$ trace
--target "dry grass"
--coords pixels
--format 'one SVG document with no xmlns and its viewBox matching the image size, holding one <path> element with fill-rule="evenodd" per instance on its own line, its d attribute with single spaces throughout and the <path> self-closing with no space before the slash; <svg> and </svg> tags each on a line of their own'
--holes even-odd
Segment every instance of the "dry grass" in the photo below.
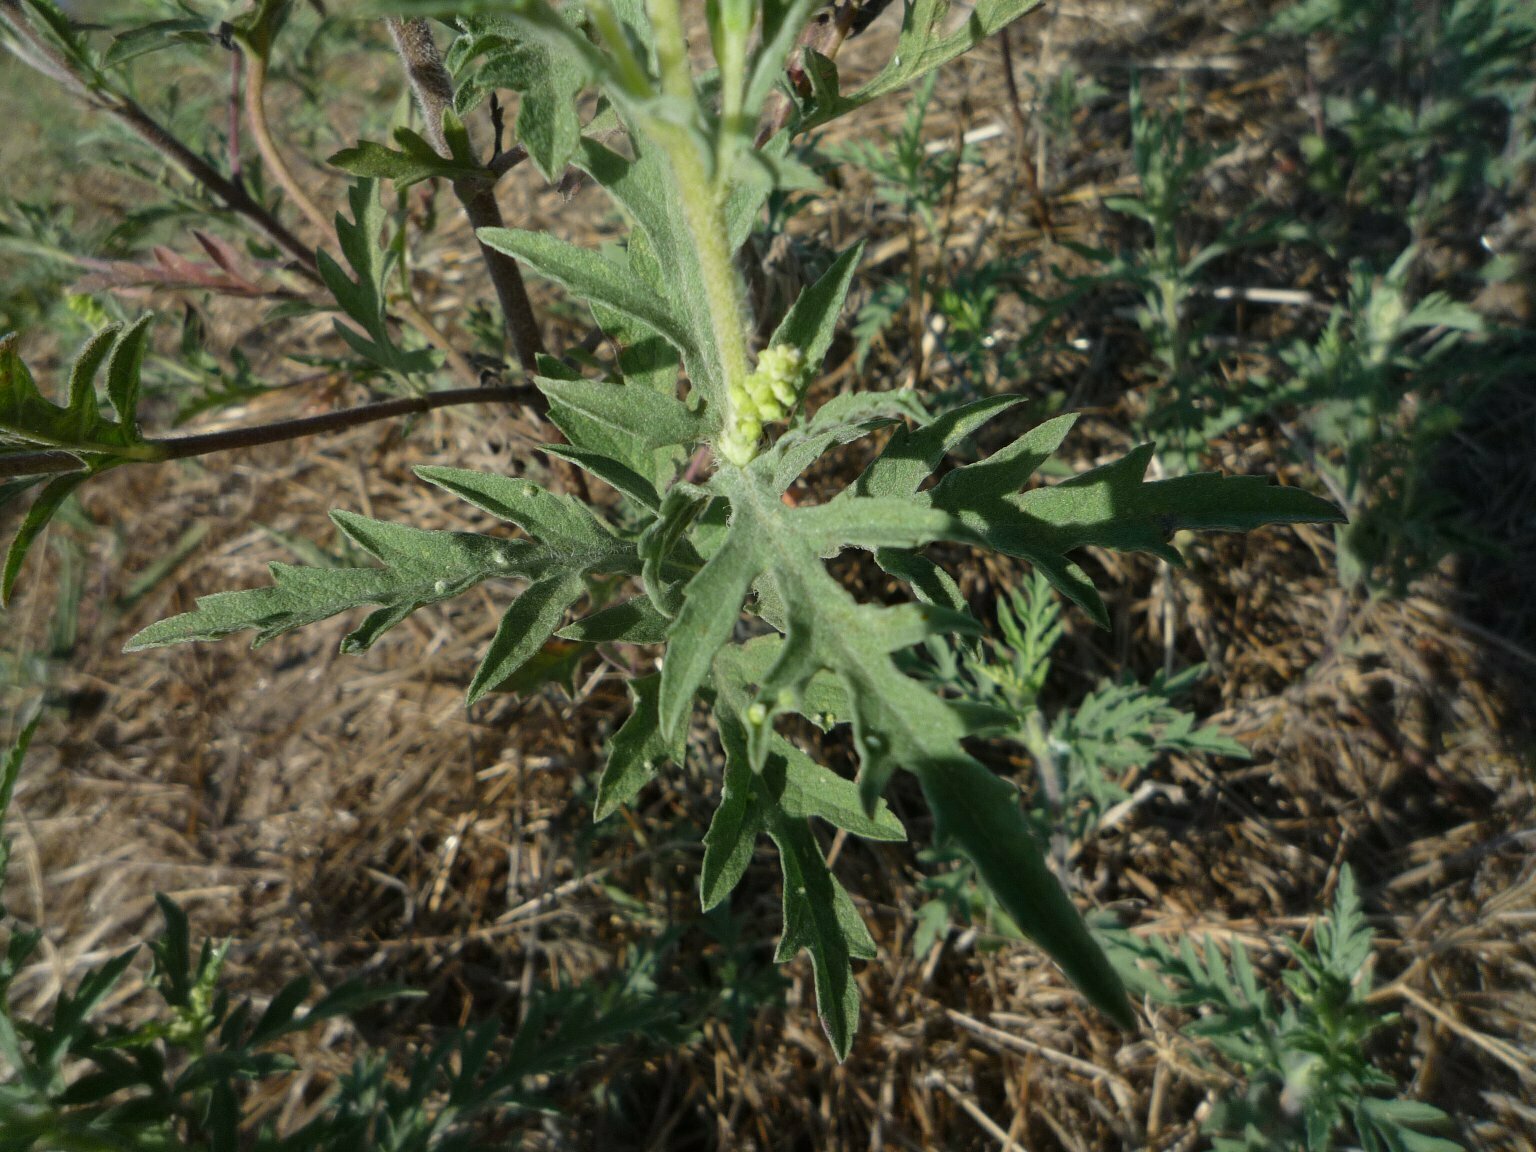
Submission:
<svg viewBox="0 0 1536 1152">
<path fill-rule="evenodd" d="M 644 794 L 636 811 L 591 827 L 592 782 L 604 739 L 628 708 L 620 669 L 586 664 L 570 697 L 556 689 L 463 710 L 463 689 L 503 605 L 492 588 L 419 612 L 363 658 L 338 658 L 341 621 L 313 627 L 249 655 L 238 642 L 121 656 L 129 634 L 212 590 L 259 585 L 288 538 L 333 546 L 332 506 L 434 527 L 484 527 L 465 508 L 411 478 L 420 461 L 546 477 L 531 413 L 462 412 L 426 418 L 406 435 L 384 428 L 150 471 L 86 490 L 85 580 L 79 643 L 54 670 L 51 713 L 24 776 L 13 818 L 12 911 L 45 929 L 44 958 L 16 983 L 20 1012 L 34 1012 L 92 963 L 155 930 L 155 891 L 185 903 L 199 932 L 234 936 L 234 983 L 261 997 L 300 973 L 328 985 L 354 973 L 418 986 L 428 997 L 305 1040 L 305 1075 L 263 1106 L 297 1122 L 358 1040 L 399 1046 L 492 1012 L 514 1022 L 529 988 L 614 973 L 624 954 L 672 932 L 657 975 L 663 989 L 719 996 L 723 964 L 767 972 L 778 915 L 774 865 L 761 858 L 733 900 L 734 948 L 696 910 L 697 845 L 719 778 L 703 732 L 690 763 Z M 1452 565 L 1399 602 L 1359 602 L 1336 588 L 1330 534 L 1307 528 L 1199 540 L 1188 569 L 1165 579 L 1147 562 L 1100 556 L 1117 629 L 1103 636 L 1076 619 L 1066 646 L 1074 680 L 1203 659 L 1215 669 L 1204 705 L 1255 752 L 1252 765 L 1163 764 L 1160 797 L 1077 851 L 1081 897 L 1143 930 L 1241 939 L 1273 974 L 1278 935 L 1304 933 L 1349 861 L 1359 874 L 1380 942 L 1377 998 L 1404 1018 L 1382 1055 L 1410 1091 L 1468 1120 L 1473 1148 L 1536 1150 L 1536 881 L 1530 741 L 1532 658 L 1531 532 L 1530 395 L 1495 394 L 1486 425 L 1469 424 L 1462 446 L 1514 556 Z M 971 932 L 917 958 L 909 947 L 920 872 L 910 847 L 837 842 L 837 864 L 882 949 L 863 970 L 864 1026 L 849 1062 L 836 1066 L 815 1022 L 808 963 L 789 965 L 786 992 L 748 1002 L 738 1024 L 718 998 L 675 1048 L 634 1043 L 564 1085 L 561 1114 L 520 1124 L 526 1148 L 1189 1149 L 1221 1076 L 1200 1062 L 1165 1013 L 1134 1037 L 1108 1029 L 1030 947 L 990 950 Z M 1016 60 L 1048 77 L 1068 62 L 1120 92 L 1133 65 L 1156 99 L 1190 85 L 1193 131 L 1236 150 L 1208 183 L 1212 211 L 1262 195 L 1299 197 L 1277 166 L 1304 120 L 1305 76 L 1231 33 L 1253 22 L 1247 5 L 1088 4 L 1029 17 L 1014 36 Z M 998 123 L 955 203 L 948 252 L 1039 253 L 1072 265 L 1044 236 L 1021 191 L 995 43 L 956 64 L 940 84 L 933 139 Z M 1120 450 L 1136 396 L 1134 323 L 1077 321 L 1024 388 L 1062 391 L 1092 414 L 1069 444 L 1079 468 Z M 1099 202 L 1131 187 L 1124 101 L 1082 118 L 1069 154 L 1051 157 L 1044 191 L 1057 238 L 1110 243 L 1121 226 Z M 796 222 L 807 239 L 836 248 L 876 221 L 871 268 L 901 270 L 905 235 L 857 186 Z M 447 321 L 487 293 L 462 225 L 454 220 L 421 263 L 427 308 Z M 521 171 L 503 187 L 509 223 L 579 232 L 604 223 L 601 194 L 586 188 L 568 203 Z M 5 650 L 37 650 L 53 607 L 50 558 L 39 549 L 28 590 L 6 620 Z M 134 605 L 120 602 L 122 587 L 199 522 L 212 527 L 196 553 Z M 1275 432 L 1252 428 L 1225 448 L 1231 471 L 1285 471 Z M 1327 293 L 1329 273 L 1296 257 L 1249 270 L 1256 282 Z M 970 562 L 962 575 L 980 605 L 1015 571 Z M 920 845 L 930 831 L 915 793 L 898 783 L 891 798 Z M 898 332 L 866 373 L 899 381 L 908 354 Z M 898 100 L 845 128 L 863 134 L 900 123 Z M 1236 323 L 1281 332 L 1298 318 L 1256 311 Z M 279 393 L 239 419 L 291 412 L 298 401 Z M 1049 259 L 1036 260 L 1035 290 L 1050 291 Z M 831 387 L 854 372 L 833 360 Z"/>
</svg>

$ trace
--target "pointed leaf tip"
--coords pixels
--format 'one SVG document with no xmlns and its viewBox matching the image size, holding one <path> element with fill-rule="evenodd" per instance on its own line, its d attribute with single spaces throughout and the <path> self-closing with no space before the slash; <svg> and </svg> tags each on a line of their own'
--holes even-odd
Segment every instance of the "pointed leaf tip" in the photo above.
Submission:
<svg viewBox="0 0 1536 1152">
<path fill-rule="evenodd" d="M 918 774 L 939 834 L 951 840 L 975 864 L 984 881 L 1022 931 L 1050 956 L 1092 1003 L 1123 1028 L 1133 1029 L 1137 1022 L 1119 976 L 1045 862 L 1012 786 L 969 757 L 957 757 L 948 762 L 925 765 Z"/>
</svg>

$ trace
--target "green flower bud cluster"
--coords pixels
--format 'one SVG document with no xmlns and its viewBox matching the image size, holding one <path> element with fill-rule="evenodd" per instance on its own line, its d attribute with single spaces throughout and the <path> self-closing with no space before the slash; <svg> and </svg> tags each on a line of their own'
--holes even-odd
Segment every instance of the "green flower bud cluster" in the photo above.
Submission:
<svg viewBox="0 0 1536 1152">
<path fill-rule="evenodd" d="M 806 359 L 800 349 L 791 345 L 779 345 L 764 350 L 759 357 L 756 369 L 742 384 L 732 386 L 729 393 L 730 411 L 719 449 L 722 456 L 732 464 L 742 467 L 754 458 L 765 424 L 785 419 L 793 412 L 801 397 Z"/>
</svg>

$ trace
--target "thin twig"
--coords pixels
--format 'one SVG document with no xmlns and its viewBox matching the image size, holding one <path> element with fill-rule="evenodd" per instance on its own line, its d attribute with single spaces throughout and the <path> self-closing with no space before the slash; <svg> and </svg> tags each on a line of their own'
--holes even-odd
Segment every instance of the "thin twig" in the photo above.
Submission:
<svg viewBox="0 0 1536 1152">
<path fill-rule="evenodd" d="M 1011 28 L 1004 27 L 999 34 L 1009 107 L 1016 135 L 1017 164 L 1023 176 L 1037 224 L 1047 239 L 1054 242 L 1055 234 L 1048 203 L 1042 193 L 1037 173 L 1031 163 L 1027 144 L 1028 126 L 1014 72 L 1014 64 L 1011 45 Z"/>
<path fill-rule="evenodd" d="M 222 201 L 231 210 L 247 219 L 273 242 L 297 259 L 300 272 L 319 283 L 314 252 L 250 195 L 244 185 L 226 177 L 179 140 L 131 98 L 89 83 L 77 73 L 76 66 L 24 17 L 18 0 L 0 0 L 0 19 L 27 48 L 18 56 L 38 71 L 64 84 L 84 101 L 114 117 L 177 168 Z"/>
<path fill-rule="evenodd" d="M 925 1085 L 939 1088 L 984 1130 L 1008 1152 L 1024 1152 L 1023 1147 L 973 1100 L 962 1092 L 940 1073 L 931 1071 L 924 1080 Z"/>
<path fill-rule="evenodd" d="M 1129 1083 L 1122 1077 L 1091 1062 L 984 1023 L 962 1012 L 945 1008 L 944 1013 L 952 1022 L 993 1045 L 1029 1055 L 1038 1056 L 1105 1084 L 1124 1113 L 1129 1115 L 1133 1096 Z M 1006 1022 L 1019 1019 L 1006 1013 L 994 1012 L 992 1018 Z"/>
<path fill-rule="evenodd" d="M 453 406 L 536 401 L 539 395 L 530 384 L 445 390 L 415 397 L 405 397 L 319 415 L 209 433 L 146 441 L 145 446 L 158 452 L 144 462 L 183 459 L 346 430 L 364 424 Z M 82 471 L 86 466 L 78 456 L 66 451 L 51 450 L 0 455 L 0 479 Z"/>
<path fill-rule="evenodd" d="M 452 156 L 443 128 L 444 114 L 452 109 L 453 87 L 426 19 L 388 18 L 386 23 L 425 121 L 426 138 L 443 157 Z M 499 300 L 516 355 L 525 372 L 536 371 L 536 357 L 545 350 L 542 338 L 516 260 L 481 243 L 480 250 Z M 493 185 L 482 179 L 454 180 L 453 187 L 473 230 L 504 225 Z"/>
<path fill-rule="evenodd" d="M 78 72 L 73 63 L 23 17 L 18 0 L 0 0 L 0 19 L 23 42 L 17 55 L 28 65 L 66 87 L 84 103 L 112 115 L 193 180 L 221 200 L 299 262 L 297 271 L 319 284 L 315 252 L 250 195 L 239 177 L 238 128 L 232 121 L 231 156 L 236 178 L 226 178 L 156 121 L 131 98 L 91 85 Z M 241 47 L 235 58 L 235 84 L 239 83 L 240 60 L 246 63 L 245 108 L 251 134 L 266 169 L 291 202 L 323 236 L 333 235 L 332 225 L 287 167 L 271 136 L 264 105 L 267 62 L 263 54 Z M 407 302 L 395 308 L 400 318 L 442 352 L 452 370 L 467 386 L 477 380 L 477 374 L 464 356 L 420 309 Z M 508 171 L 518 160 L 509 156 L 502 165 Z"/>
<path fill-rule="evenodd" d="M 1536 1084 L 1536 1066 L 1526 1054 L 1502 1039 L 1488 1035 L 1469 1026 L 1448 1012 L 1434 1004 L 1411 987 L 1404 984 L 1394 986 L 1400 996 L 1458 1036 L 1484 1051 L 1502 1063 L 1528 1084 Z"/>
<path fill-rule="evenodd" d="M 487 169 L 494 177 L 498 179 L 528 159 L 529 154 L 525 146 L 520 143 L 510 148 L 495 153 L 487 164 Z"/>
<path fill-rule="evenodd" d="M 333 224 L 316 204 L 289 168 L 271 135 L 265 108 L 265 96 L 268 61 L 264 53 L 245 48 L 236 55 L 246 57 L 245 112 L 250 131 L 266 171 L 291 202 L 318 232 L 320 236 L 329 238 L 333 233 Z"/>
</svg>

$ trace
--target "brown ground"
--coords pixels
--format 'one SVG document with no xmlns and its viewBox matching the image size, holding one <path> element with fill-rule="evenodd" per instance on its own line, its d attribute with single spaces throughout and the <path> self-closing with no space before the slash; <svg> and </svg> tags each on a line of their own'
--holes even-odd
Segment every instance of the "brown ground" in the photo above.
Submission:
<svg viewBox="0 0 1536 1152">
<path fill-rule="evenodd" d="M 912 846 L 847 842 L 836 864 L 882 948 L 860 974 L 865 1016 L 852 1057 L 839 1068 L 818 1030 L 804 956 L 771 987 L 778 872 L 765 852 L 733 900 L 731 922 L 697 913 L 698 841 L 719 781 L 708 755 L 645 791 L 638 809 L 594 828 L 589 815 L 601 745 L 628 709 L 622 676 L 600 663 L 581 668 L 571 698 L 558 689 L 463 709 L 464 687 L 502 607 L 494 588 L 418 613 L 364 657 L 338 657 L 342 620 L 310 628 L 249 654 L 239 641 L 121 656 L 126 637 L 212 590 L 259 585 L 290 539 L 336 547 L 325 513 L 334 505 L 435 527 L 484 527 L 471 510 L 411 478 L 418 462 L 545 475 L 519 435 L 533 416 L 465 410 L 328 439 L 119 474 L 83 497 L 91 531 L 58 527 L 85 546 L 78 641 L 49 671 L 54 708 L 34 749 L 13 815 L 12 911 L 46 929 L 43 959 L 17 982 L 18 1010 L 34 1012 L 89 965 L 155 930 L 154 892 L 182 901 L 199 933 L 234 936 L 233 983 L 261 997 L 299 973 L 330 986 L 353 974 L 417 986 L 429 996 L 306 1040 L 305 1073 L 265 1105 L 294 1123 L 362 1040 L 404 1048 L 433 1029 L 499 1013 L 512 1025 L 528 988 L 614 974 L 665 935 L 655 976 L 664 992 L 705 989 L 720 1002 L 694 1009 L 675 1045 L 622 1045 L 559 1089 L 562 1115 L 514 1121 L 527 1148 L 875 1148 L 1180 1149 L 1204 1146 L 1195 1128 L 1223 1078 L 1202 1064 L 1162 1010 L 1134 1037 L 1114 1033 L 1029 946 L 986 950 L 968 933 L 919 958 L 909 948 L 921 874 Z M 1403 1018 L 1380 1049 L 1407 1092 L 1463 1117 L 1470 1148 L 1536 1150 L 1536 893 L 1529 752 L 1533 673 L 1529 522 L 1532 400 L 1510 388 L 1463 435 L 1457 477 L 1513 552 L 1449 564 L 1398 602 L 1353 600 L 1336 586 L 1330 532 L 1308 527 L 1198 540 L 1188 569 L 1164 579 L 1149 562 L 1102 557 L 1115 633 L 1071 619 L 1064 681 L 1160 667 L 1170 618 L 1174 659 L 1213 664 L 1202 706 L 1253 749 L 1253 764 L 1162 763 L 1166 795 L 1080 850 L 1081 898 L 1147 930 L 1242 939 L 1271 975 L 1285 962 L 1277 938 L 1304 933 L 1350 862 L 1378 931 L 1377 999 Z M 1238 150 L 1210 183 L 1211 203 L 1293 197 L 1279 162 L 1305 124 L 1303 70 L 1234 37 L 1253 20 L 1247 5 L 1069 7 L 1025 19 L 1012 42 L 1021 75 L 1053 75 L 1068 61 L 1120 94 L 1081 119 L 1069 154 L 1049 157 L 1045 190 L 1058 239 L 1113 243 L 1125 226 L 1101 208 L 1101 196 L 1133 189 L 1123 95 L 1132 65 L 1157 100 L 1188 86 L 1195 133 Z M 1035 290 L 1049 292 L 1048 264 L 1071 259 L 1042 236 L 1017 180 L 1016 147 L 994 42 L 945 74 L 929 138 L 1000 124 L 961 184 L 949 247 L 1036 253 Z M 1070 319 L 1024 389 L 1065 391 L 1093 413 L 1067 445 L 1076 468 L 1123 449 L 1138 350 L 1133 320 L 1087 314 Z M 855 181 L 844 197 L 798 219 L 797 231 L 837 248 L 875 218 L 873 274 L 901 273 L 905 232 Z M 501 188 L 510 223 L 583 233 L 606 218 L 598 192 L 565 203 L 520 171 Z M 449 318 L 486 291 L 457 220 L 422 263 L 432 309 Z M 41 549 L 2 640 L 8 654 L 45 648 L 61 552 Z M 1271 429 L 1245 429 L 1230 445 L 1224 468 L 1300 480 Z M 1297 254 L 1248 269 L 1253 282 L 1337 291 L 1337 273 Z M 130 605 L 123 592 L 192 525 L 210 528 L 186 560 Z M 356 398 L 355 393 L 271 396 L 228 419 L 252 422 Z M 911 355 L 899 327 L 866 367 L 868 381 L 900 380 Z M 771 986 L 733 1008 L 720 983 L 730 963 Z M 914 792 L 898 784 L 892 798 L 920 846 L 929 832 Z M 900 124 L 899 99 L 858 122 L 859 135 Z M 991 566 L 967 574 L 983 600 L 1012 572 Z"/>
</svg>

